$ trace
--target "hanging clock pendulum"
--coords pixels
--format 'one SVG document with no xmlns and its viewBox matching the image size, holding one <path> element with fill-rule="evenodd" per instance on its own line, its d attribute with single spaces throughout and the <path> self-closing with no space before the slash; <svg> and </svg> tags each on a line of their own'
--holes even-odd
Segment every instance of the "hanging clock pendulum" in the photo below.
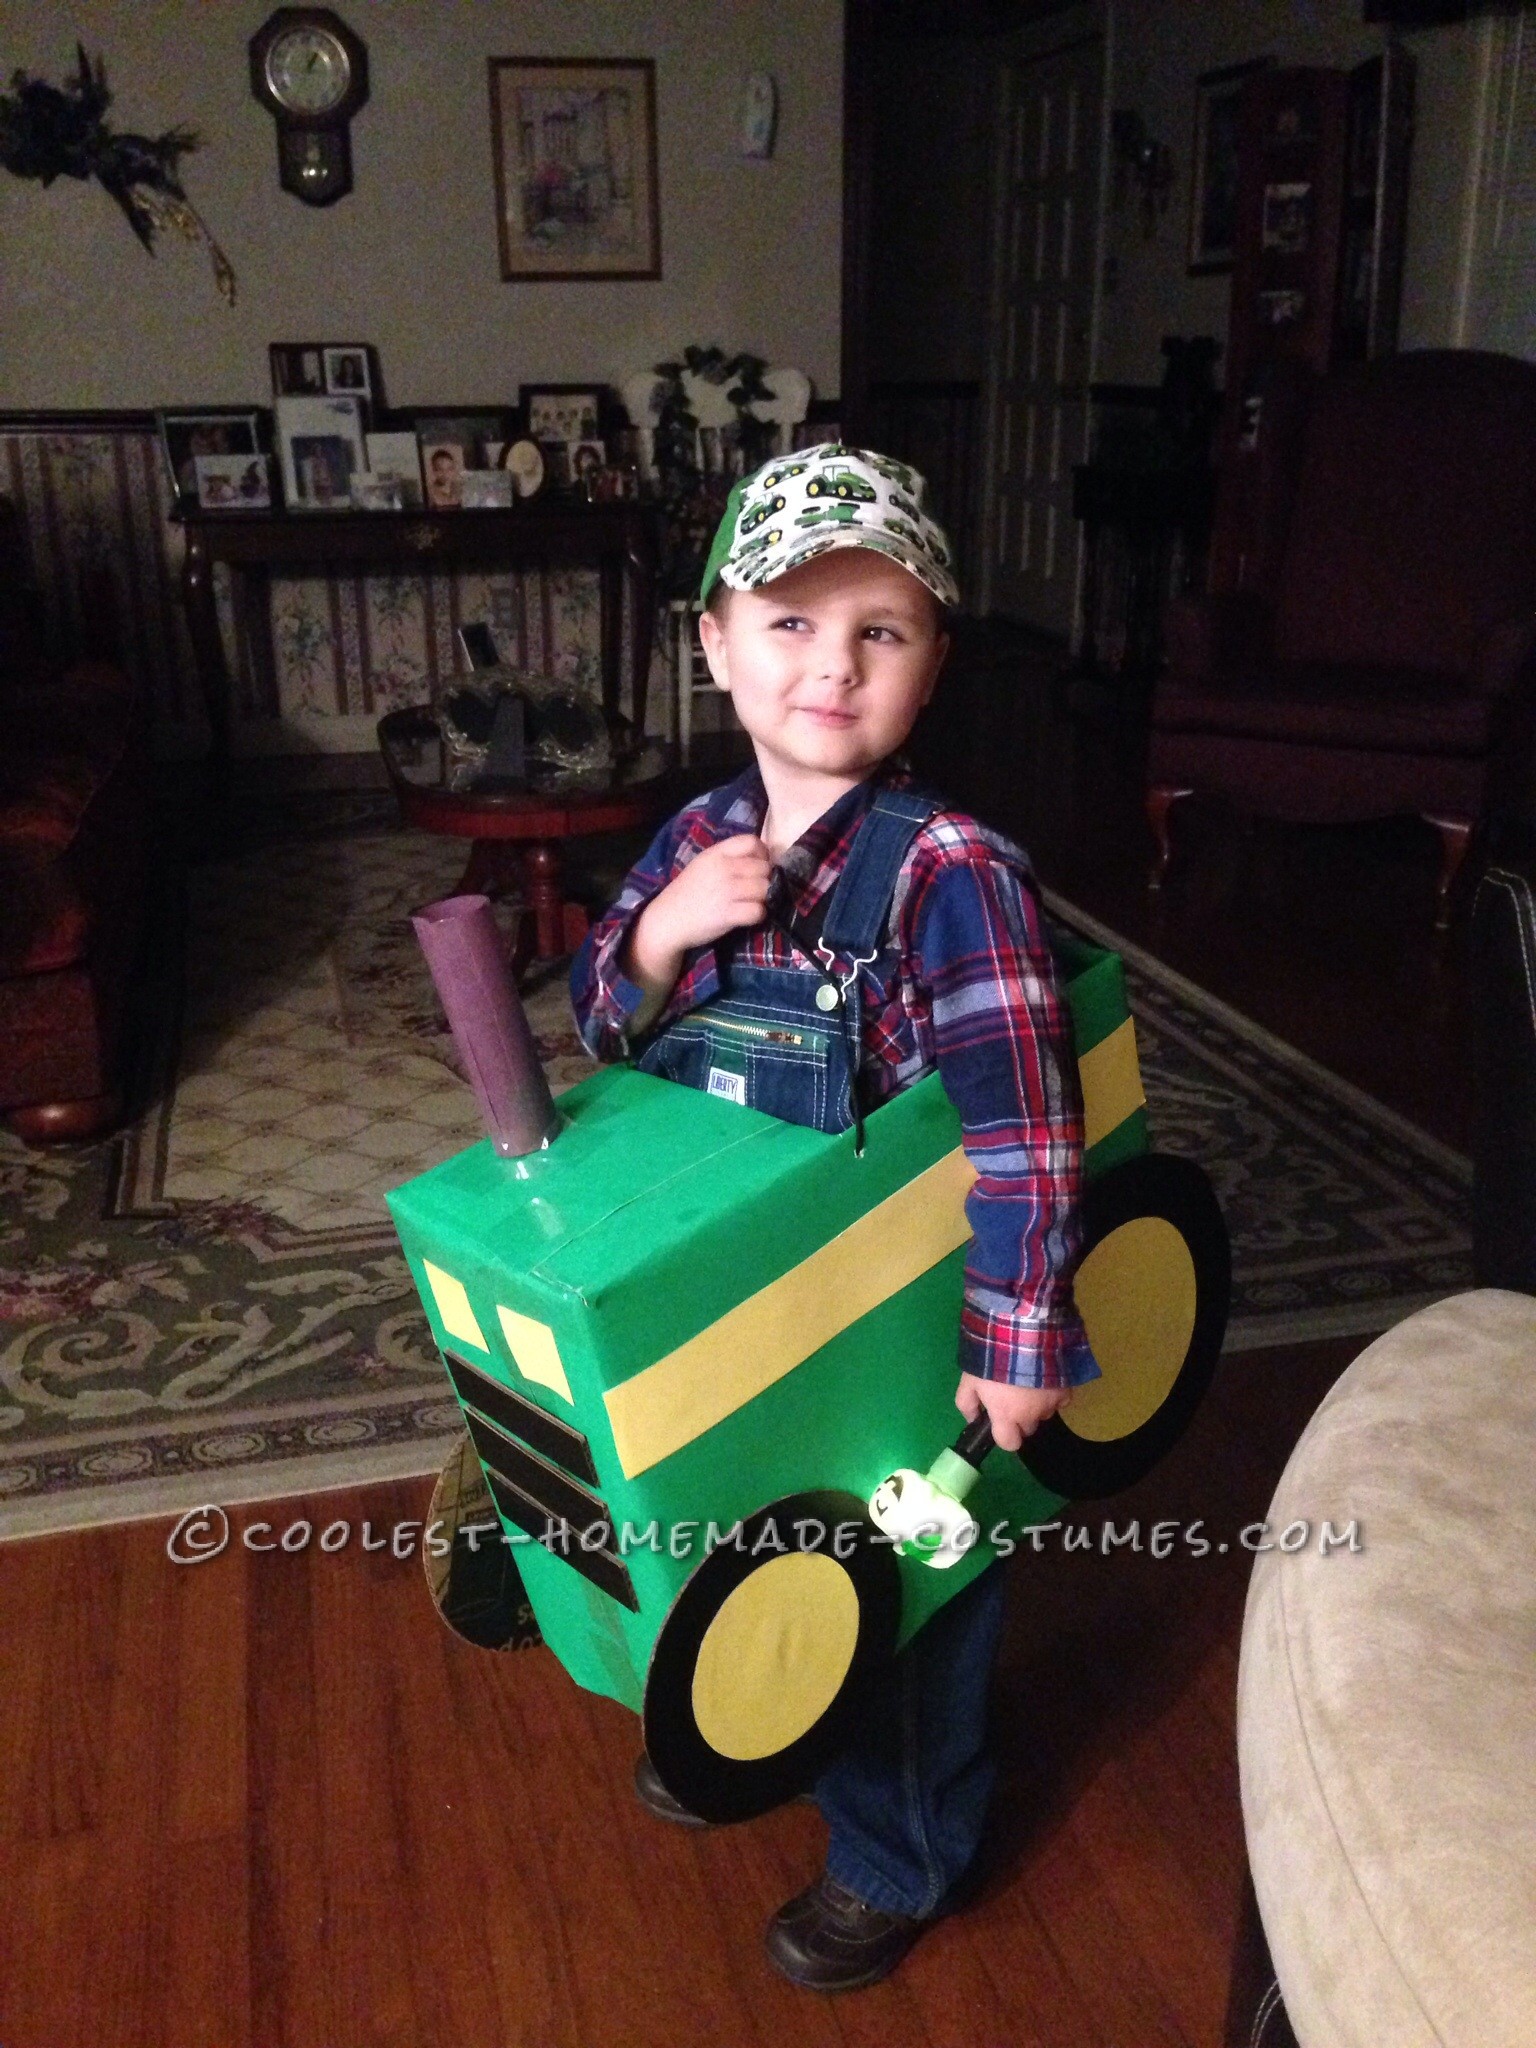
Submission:
<svg viewBox="0 0 1536 2048">
<path fill-rule="evenodd" d="M 252 93 L 273 115 L 277 126 L 280 184 L 308 205 L 328 205 L 352 190 L 349 122 L 368 97 L 367 52 L 364 44 L 333 11 L 324 8 L 286 7 L 273 12 L 249 44 Z"/>
</svg>

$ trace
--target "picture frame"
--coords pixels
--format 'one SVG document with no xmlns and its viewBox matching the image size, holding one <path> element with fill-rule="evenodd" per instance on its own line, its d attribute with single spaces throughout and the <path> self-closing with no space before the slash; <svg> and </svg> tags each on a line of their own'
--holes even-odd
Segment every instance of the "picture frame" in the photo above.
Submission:
<svg viewBox="0 0 1536 2048">
<path fill-rule="evenodd" d="M 422 510 L 425 502 L 419 443 L 414 431 L 370 431 L 365 438 L 368 471 L 381 480 L 393 480 L 400 486 L 400 508 L 410 511 Z"/>
<path fill-rule="evenodd" d="M 463 445 L 456 440 L 430 440 L 423 437 L 421 444 L 422 469 L 425 483 L 426 504 L 429 510 L 457 510 L 461 508 L 463 479 L 468 466 Z"/>
<path fill-rule="evenodd" d="M 1267 55 L 1202 73 L 1197 79 L 1191 160 L 1188 274 L 1194 276 L 1230 272 L 1234 262 L 1238 177 L 1238 113 L 1242 90 L 1249 77 L 1272 66 L 1274 57 Z"/>
<path fill-rule="evenodd" d="M 548 439 L 534 442 L 542 459 L 544 484 L 553 491 L 559 492 L 569 489 L 572 480 L 571 453 L 573 444 L 565 440 Z"/>
<path fill-rule="evenodd" d="M 162 450 L 178 512 L 200 510 L 195 462 L 199 456 L 255 456 L 263 453 L 267 444 L 265 415 L 260 408 L 219 406 L 191 407 L 161 410 L 157 416 Z"/>
<path fill-rule="evenodd" d="M 520 500 L 535 496 L 545 482 L 545 465 L 544 458 L 536 443 L 526 438 L 517 438 L 508 444 L 502 455 L 502 465 L 512 477 L 515 497 Z"/>
<path fill-rule="evenodd" d="M 271 385 L 274 398 L 284 396 L 325 396 L 324 361 L 325 344 L 316 343 L 271 343 L 268 348 Z"/>
<path fill-rule="evenodd" d="M 233 514 L 270 511 L 272 505 L 269 456 L 259 453 L 200 455 L 194 457 L 197 504 L 201 511 Z"/>
<path fill-rule="evenodd" d="M 352 478 L 367 471 L 362 401 L 355 396 L 282 395 L 276 401 L 276 432 L 286 506 L 293 511 L 324 511 L 349 508 L 352 501 Z"/>
<path fill-rule="evenodd" d="M 593 438 L 578 440 L 570 444 L 571 484 L 590 498 L 598 496 L 593 482 L 607 470 L 607 453 L 603 441 Z"/>
<path fill-rule="evenodd" d="M 501 468 L 465 469 L 460 478 L 460 507 L 465 510 L 511 509 L 514 495 L 512 475 Z"/>
<path fill-rule="evenodd" d="M 523 418 L 523 432 L 530 441 L 599 441 L 608 410 L 607 394 L 600 384 L 523 384 L 518 386 L 518 399 Z"/>
<path fill-rule="evenodd" d="M 1261 233 L 1261 249 L 1284 255 L 1302 255 L 1310 245 L 1314 196 L 1311 180 L 1285 180 L 1266 184 L 1263 191 Z"/>
<path fill-rule="evenodd" d="M 504 281 L 658 279 L 662 276 L 657 164 L 655 69 L 652 59 L 494 57 L 488 60 L 493 162 L 501 272 Z"/>
<path fill-rule="evenodd" d="M 369 512 L 400 512 L 407 509 L 404 501 L 402 480 L 396 475 L 380 475 L 370 470 L 353 475 L 351 499 L 353 509 Z M 419 497 L 415 509 L 420 509 Z"/>
<path fill-rule="evenodd" d="M 370 344 L 359 342 L 312 341 L 271 343 L 268 350 L 273 396 L 355 396 L 368 407 L 380 402 L 381 388 L 376 352 Z"/>
<path fill-rule="evenodd" d="M 341 344 L 325 346 L 323 356 L 326 390 L 328 394 L 357 396 L 364 399 L 371 399 L 372 385 L 368 352 L 365 346 Z"/>
<path fill-rule="evenodd" d="M 413 408 L 409 413 L 393 416 L 399 425 L 409 424 L 423 448 L 429 444 L 456 443 L 463 453 L 463 468 L 491 467 L 486 458 L 486 447 L 493 442 L 504 443 L 512 437 L 513 418 L 508 407 L 465 407 Z"/>
</svg>

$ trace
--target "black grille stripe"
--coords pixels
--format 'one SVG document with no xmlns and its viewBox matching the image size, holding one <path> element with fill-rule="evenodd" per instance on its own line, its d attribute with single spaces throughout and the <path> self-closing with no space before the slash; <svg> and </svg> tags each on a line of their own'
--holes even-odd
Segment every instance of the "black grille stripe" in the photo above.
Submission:
<svg viewBox="0 0 1536 2048">
<path fill-rule="evenodd" d="M 604 1546 L 616 1550 L 606 1504 L 484 1418 L 471 1412 L 465 1416 L 469 1431 L 483 1464 L 515 1485 L 556 1521 L 564 1520 L 581 1530 L 600 1520 L 608 1530 Z"/>
<path fill-rule="evenodd" d="M 609 1550 L 589 1551 L 581 1548 L 576 1528 L 570 1528 L 566 1545 L 554 1552 L 607 1594 L 633 1611 L 639 1612 L 639 1602 L 630 1575 L 621 1560 Z M 546 1538 L 550 1516 L 545 1509 L 494 1470 L 487 1468 L 487 1483 L 502 1515 L 537 1540 Z"/>
<path fill-rule="evenodd" d="M 587 1437 L 524 1397 L 507 1388 L 468 1361 L 450 1352 L 443 1352 L 444 1363 L 461 1403 L 487 1416 L 547 1458 L 593 1486 L 599 1482 Z"/>
</svg>

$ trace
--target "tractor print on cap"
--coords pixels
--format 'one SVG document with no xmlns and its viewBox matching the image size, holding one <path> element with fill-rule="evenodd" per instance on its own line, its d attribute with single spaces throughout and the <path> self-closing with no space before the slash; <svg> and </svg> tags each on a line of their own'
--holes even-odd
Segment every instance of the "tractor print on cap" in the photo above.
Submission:
<svg viewBox="0 0 1536 2048">
<path fill-rule="evenodd" d="M 755 537 L 741 546 L 737 551 L 736 559 L 739 566 L 764 555 L 784 538 L 782 529 L 775 527 Z"/>
<path fill-rule="evenodd" d="M 784 482 L 795 477 L 805 474 L 809 465 L 804 461 L 780 464 L 758 478 L 758 487 L 765 491 L 771 491 Z"/>
<path fill-rule="evenodd" d="M 761 503 L 751 510 L 743 513 L 738 522 L 737 529 L 738 539 L 754 532 L 776 513 L 785 509 L 786 500 L 782 494 Z"/>
<path fill-rule="evenodd" d="M 917 480 L 914 472 L 909 466 L 872 451 L 866 451 L 865 458 L 871 468 L 888 481 L 908 492 L 916 492 Z"/>
<path fill-rule="evenodd" d="M 924 516 L 920 507 L 913 498 L 905 495 L 899 490 L 893 490 L 890 499 L 892 508 L 915 522 L 921 522 Z"/>
<path fill-rule="evenodd" d="M 814 507 L 799 515 L 794 523 L 801 528 L 829 525 L 849 526 L 864 523 L 856 505 L 839 504 L 834 506 Z"/>
<path fill-rule="evenodd" d="M 806 495 L 813 498 L 830 497 L 845 501 L 876 502 L 878 492 L 853 471 L 846 469 L 833 469 L 812 478 L 806 486 Z"/>
</svg>

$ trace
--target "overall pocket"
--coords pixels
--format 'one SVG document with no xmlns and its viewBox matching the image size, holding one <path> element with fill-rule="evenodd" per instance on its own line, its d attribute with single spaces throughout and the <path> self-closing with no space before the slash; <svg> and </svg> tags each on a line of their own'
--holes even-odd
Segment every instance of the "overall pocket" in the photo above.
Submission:
<svg viewBox="0 0 1536 2048">
<path fill-rule="evenodd" d="M 821 1129 L 843 1129 L 849 1120 L 844 1056 L 835 1034 L 727 998 L 692 1012 L 667 1029 L 635 1062 L 641 1069 L 786 1120 Z M 829 1111 L 840 1121 L 828 1123 Z"/>
</svg>

